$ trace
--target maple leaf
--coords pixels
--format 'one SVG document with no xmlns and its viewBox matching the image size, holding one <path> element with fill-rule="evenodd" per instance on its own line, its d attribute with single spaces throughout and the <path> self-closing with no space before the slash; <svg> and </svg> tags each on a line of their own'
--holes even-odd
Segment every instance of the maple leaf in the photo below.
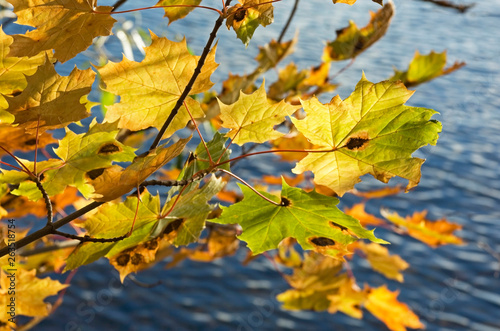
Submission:
<svg viewBox="0 0 500 331">
<path fill-rule="evenodd" d="M 388 278 L 403 282 L 404 278 L 401 272 L 408 268 L 409 264 L 398 255 L 390 255 L 387 248 L 375 243 L 365 244 L 360 241 L 355 243 L 357 249 L 360 249 L 366 256 L 366 258 L 374 270 L 381 273 Z"/>
<path fill-rule="evenodd" d="M 114 165 L 105 169 L 101 168 L 97 169 L 92 172 L 87 172 L 87 177 L 90 183 L 94 188 L 94 193 L 91 195 L 94 200 L 103 202 L 113 200 L 127 193 L 132 189 L 137 187 L 153 173 L 160 168 L 176 157 L 180 154 L 191 137 L 185 139 L 181 139 L 169 147 L 162 145 L 151 151 L 145 156 L 138 157 L 125 169 L 117 165 Z"/>
<path fill-rule="evenodd" d="M 44 301 L 46 297 L 55 295 L 60 291 L 68 287 L 69 285 L 60 283 L 59 281 L 53 280 L 47 277 L 42 279 L 36 277 L 36 270 L 28 270 L 21 268 L 17 268 L 15 275 L 15 282 L 16 286 L 15 293 L 15 304 L 16 314 L 20 315 L 41 317 L 49 315 L 49 305 Z M 8 294 L 11 281 L 9 272 L 0 270 L 0 301 L 5 308 L 10 301 L 11 295 Z M 10 317 L 7 313 L 7 309 L 3 309 L 0 313 L 0 321 L 6 321 Z"/>
<path fill-rule="evenodd" d="M 10 113 L 15 116 L 14 124 L 19 124 L 28 130 L 33 131 L 38 127 L 42 131 L 50 129 L 61 128 L 66 126 L 70 123 L 80 120 L 89 116 L 88 110 L 96 104 L 87 101 L 87 96 L 90 91 L 95 78 L 95 74 L 90 68 L 86 70 L 80 70 L 75 67 L 69 76 L 61 76 L 55 71 L 54 66 L 47 58 L 44 64 L 39 66 L 37 70 L 33 75 L 26 77 L 27 82 L 27 86 L 20 94 L 13 97 L 6 97 L 9 106 L 6 110 Z"/>
<path fill-rule="evenodd" d="M 14 7 L 14 12 L 18 18 L 17 23 L 38 28 L 23 35 L 13 35 L 14 41 L 11 47 L 10 56 L 33 56 L 45 50 L 55 49 L 55 58 L 64 63 L 86 49 L 92 44 L 94 37 L 110 35 L 113 25 L 116 21 L 110 14 L 112 7 L 104 6 L 95 7 L 97 0 L 8 0 Z"/>
<path fill-rule="evenodd" d="M 407 216 L 404 218 L 395 213 L 390 213 L 389 211 L 382 209 L 381 212 L 382 216 L 391 222 L 401 227 L 405 227 L 407 230 L 409 235 L 423 242 L 432 247 L 436 247 L 447 244 L 454 244 L 458 245 L 463 244 L 463 240 L 453 235 L 453 231 L 462 229 L 462 226 L 458 224 L 449 222 L 445 219 L 441 219 L 436 221 L 426 219 L 427 211 L 425 210 L 421 212 L 416 212 L 411 216 Z"/>
<path fill-rule="evenodd" d="M 258 196 L 248 187 L 240 185 L 245 197 L 242 202 L 237 203 L 229 207 L 223 207 L 222 217 L 209 221 L 224 224 L 233 224 L 238 223 L 243 229 L 243 233 L 238 238 L 246 242 L 255 255 L 277 247 L 282 240 L 288 237 L 296 238 L 303 249 L 314 249 L 326 254 L 339 258 L 347 253 L 345 246 L 359 238 L 364 238 L 381 243 L 386 243 L 385 241 L 377 238 L 373 235 L 373 231 L 369 231 L 360 226 L 357 220 L 344 214 L 334 206 L 339 202 L 336 198 L 324 196 L 313 191 L 308 193 L 298 188 L 289 187 L 283 179 L 281 198 L 264 192 L 259 192 L 266 197 L 277 202 L 281 202 L 280 206 L 274 205 Z"/>
<path fill-rule="evenodd" d="M 362 192 L 357 190 L 353 190 L 352 193 L 357 196 L 361 197 L 365 199 L 370 199 L 383 198 L 388 196 L 395 195 L 400 193 L 404 190 L 403 189 L 401 185 L 396 185 L 398 186 L 390 187 L 385 187 L 380 189 L 376 189 L 364 192 Z"/>
<path fill-rule="evenodd" d="M 97 68 L 105 85 L 105 90 L 120 96 L 120 102 L 108 107 L 105 120 L 111 122 L 119 120 L 119 127 L 135 131 L 152 127 L 161 128 L 173 109 L 188 83 L 197 65 L 199 57 L 190 54 L 187 48 L 186 41 L 174 42 L 164 38 L 160 38 L 152 33 L 152 42 L 150 46 L 145 48 L 145 59 L 139 63 L 124 58 L 120 63 L 110 62 L 104 66 Z M 191 95 L 207 91 L 213 84 L 210 80 L 210 76 L 217 66 L 215 62 L 215 46 L 207 57 L 206 61 L 190 92 Z M 175 131 L 184 128 L 190 117 L 184 106 L 182 106 L 166 132 L 165 137 L 172 135 Z M 204 113 L 198 102 L 190 97 L 186 97 L 185 102 L 194 118 L 204 117 Z"/>
<path fill-rule="evenodd" d="M 285 68 L 280 70 L 278 76 L 278 80 L 272 84 L 269 88 L 269 98 L 276 100 L 280 100 L 284 98 L 288 92 L 289 93 L 288 98 L 295 96 L 299 93 L 298 88 L 301 83 L 306 79 L 307 75 L 307 70 L 298 71 L 296 65 L 292 62 Z"/>
<path fill-rule="evenodd" d="M 366 300 L 367 295 L 367 291 L 363 291 L 359 288 L 355 282 L 354 278 L 349 277 L 338 287 L 338 292 L 334 294 L 327 295 L 327 299 L 331 302 L 328 308 L 328 313 L 336 313 L 338 310 L 354 318 L 358 319 L 362 318 L 362 312 L 361 307 Z"/>
<path fill-rule="evenodd" d="M 0 109 L 4 108 L 4 109 L 8 108 L 8 104 L 3 96 L 21 92 L 27 85 L 26 77 L 34 74 L 39 66 L 45 63 L 46 59 L 46 53 L 50 57 L 50 55 L 46 52 L 40 53 L 32 57 L 23 56 L 21 57 L 16 57 L 8 56 L 13 39 L 11 36 L 4 33 L 2 28 L 0 25 L 0 79 L 2 83 L 0 86 Z"/>
<path fill-rule="evenodd" d="M 296 34 L 292 40 L 285 42 L 279 42 L 273 39 L 267 44 L 263 46 L 259 46 L 259 52 L 255 59 L 255 60 L 259 62 L 259 66 L 257 70 L 264 72 L 272 68 L 276 67 L 278 63 L 293 52 L 294 48 L 298 41 L 298 35 Z"/>
<path fill-rule="evenodd" d="M 388 2 L 376 13 L 370 12 L 371 16 L 370 22 L 364 27 L 359 29 L 353 21 L 349 21 L 349 26 L 337 31 L 337 37 L 334 41 L 327 43 L 323 53 L 323 61 L 337 61 L 354 58 L 380 39 L 386 32 L 389 26 L 392 17 L 394 13 L 394 5 L 392 2 Z"/>
<path fill-rule="evenodd" d="M 397 298 L 399 291 L 391 292 L 385 285 L 378 288 L 369 289 L 367 299 L 365 303 L 365 308 L 371 312 L 376 317 L 386 324 L 389 329 L 393 331 L 405 331 L 407 327 L 415 329 L 420 329 L 425 327 L 420 321 L 417 315 L 410 310 L 407 305 L 398 301 Z"/>
<path fill-rule="evenodd" d="M 271 141 L 272 149 L 277 150 L 285 150 L 289 149 L 304 150 L 311 149 L 315 146 L 301 133 L 294 129 L 292 132 L 286 135 L 275 140 Z M 287 152 L 285 153 L 279 153 L 280 159 L 284 161 L 299 161 L 307 156 L 307 152 Z"/>
<path fill-rule="evenodd" d="M 358 0 L 332 0 L 334 4 L 341 3 L 352 5 Z M 381 0 L 372 0 L 372 1 L 377 3 L 381 5 L 383 5 L 383 1 Z"/>
<path fill-rule="evenodd" d="M 430 109 L 405 106 L 404 104 L 414 93 L 406 89 L 402 83 L 385 81 L 375 84 L 367 81 L 364 74 L 354 92 L 343 101 L 338 95 L 327 104 L 322 104 L 315 98 L 301 102 L 307 115 L 304 120 L 291 119 L 296 127 L 315 145 L 319 146 L 318 152 L 310 153 L 298 163 L 292 171 L 297 174 L 310 170 L 315 174 L 314 183 L 327 186 L 341 196 L 360 181 L 359 176 L 369 173 L 385 184 L 391 177 L 398 176 L 409 180 L 406 190 L 418 185 L 421 175 L 420 168 L 424 160 L 410 157 L 415 150 L 427 144 L 435 145 L 441 128 L 441 123 L 428 119 L 437 112 Z"/>
<path fill-rule="evenodd" d="M 166 7 L 162 9 L 164 9 L 165 13 L 164 17 L 168 17 L 169 21 L 168 25 L 175 21 L 186 17 L 189 13 L 195 9 L 195 7 Z M 162 6 L 183 5 L 187 5 L 198 6 L 201 2 L 201 0 L 160 0 L 155 6 Z"/>
<path fill-rule="evenodd" d="M 300 106 L 293 106 L 282 101 L 272 105 L 268 100 L 263 82 L 260 88 L 252 94 L 245 94 L 241 91 L 238 101 L 230 105 L 227 105 L 219 101 L 220 110 L 221 112 L 220 117 L 223 122 L 221 126 L 231 129 L 225 136 L 231 138 L 233 143 L 240 145 L 250 142 L 262 143 L 272 139 L 276 139 L 284 135 L 284 134 L 274 130 L 272 126 L 282 123 L 285 119 L 285 117 L 290 115 L 300 108 Z"/>
<path fill-rule="evenodd" d="M 133 231 L 130 236 L 118 242 L 102 243 L 96 243 L 90 242 L 79 244 L 68 258 L 65 271 L 70 270 L 95 261 L 103 256 L 112 257 L 124 250 L 137 245 L 142 242 L 147 241 L 155 225 L 158 221 L 160 214 L 160 196 L 153 196 L 146 191 L 143 192 L 139 205 L 137 196 L 129 196 L 123 203 L 117 204 L 108 203 L 100 207 L 98 212 L 89 217 L 82 225 L 87 231 L 87 235 L 97 238 L 114 238 L 122 236 L 129 232 L 135 217 L 135 223 Z"/>
<path fill-rule="evenodd" d="M 394 75 L 389 80 L 393 81 L 396 80 L 401 80 L 407 87 L 416 86 L 420 84 L 431 80 L 437 77 L 448 74 L 464 66 L 466 62 L 456 62 L 450 67 L 445 69 L 446 63 L 446 52 L 436 53 L 433 51 L 426 55 L 421 55 L 417 50 L 414 57 L 410 63 L 407 71 L 404 72 L 396 70 Z"/>
<path fill-rule="evenodd" d="M 227 14 L 226 25 L 228 29 L 233 28 L 239 38 L 247 47 L 256 29 L 259 25 L 266 26 L 272 23 L 274 19 L 273 12 L 273 5 L 266 0 L 239 0 L 240 4 L 237 4 L 229 9 Z"/>
</svg>

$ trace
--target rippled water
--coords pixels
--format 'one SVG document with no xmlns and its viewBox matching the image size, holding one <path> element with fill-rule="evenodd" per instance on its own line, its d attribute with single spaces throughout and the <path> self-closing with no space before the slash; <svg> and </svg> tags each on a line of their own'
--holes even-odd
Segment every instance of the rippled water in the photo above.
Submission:
<svg viewBox="0 0 500 331">
<path fill-rule="evenodd" d="M 457 72 L 419 87 L 409 104 L 437 109 L 444 128 L 436 147 L 425 149 L 417 154 L 427 158 L 420 185 L 411 193 L 370 203 L 370 211 L 377 212 L 380 207 L 386 207 L 404 214 L 427 209 L 431 218 L 445 217 L 464 226 L 460 234 L 468 244 L 431 249 L 412 239 L 377 230 L 378 236 L 392 242 L 391 251 L 399 254 L 412 265 L 405 273 L 405 284 L 394 283 L 371 271 L 366 262 L 352 263 L 359 284 L 366 282 L 374 286 L 388 283 L 390 288 L 402 290 L 399 298 L 419 314 L 429 330 L 500 330 L 500 261 L 493 256 L 500 253 L 500 176 L 498 147 L 500 143 L 500 45 L 498 35 L 500 24 L 500 1 L 477 1 L 476 6 L 464 15 L 425 2 L 402 0 L 396 2 L 396 15 L 386 37 L 361 56 L 337 81 L 342 84 L 337 92 L 344 98 L 350 93 L 364 70 L 369 81 L 379 81 L 391 76 L 393 66 L 404 69 L 417 49 L 422 53 L 447 49 L 450 63 L 455 60 L 466 61 L 468 65 Z M 116 273 L 105 260 L 80 269 L 66 295 L 63 306 L 51 317 L 37 327 L 41 330 L 72 330 L 74 326 L 84 330 L 277 330 L 347 330 L 386 329 L 381 323 L 367 313 L 361 322 L 338 314 L 283 311 L 273 295 L 287 288 L 287 284 L 266 259 L 258 259 L 245 268 L 240 265 L 242 255 L 208 264 L 186 262 L 171 271 L 156 267 L 136 276 L 143 282 L 154 283 L 161 279 L 162 284 L 151 289 L 142 288 L 128 281 L 119 286 Z M 291 58 L 303 68 L 318 64 L 324 40 L 334 38 L 335 30 L 344 26 L 351 17 L 362 27 L 368 20 L 368 9 L 377 10 L 377 5 L 361 0 L 353 7 L 342 5 L 333 6 L 329 0 L 301 1 L 296 20 L 300 41 L 296 52 Z M 276 4 L 276 22 L 268 28 L 259 28 L 246 53 L 232 31 L 221 31 L 217 59 L 222 64 L 214 76 L 215 81 L 221 82 L 229 71 L 236 73 L 250 72 L 256 52 L 253 46 L 277 37 L 291 7 L 292 0 Z M 203 11 L 196 12 L 181 24 L 175 23 L 167 29 L 160 10 L 142 13 L 143 22 L 158 21 L 155 33 L 173 38 L 177 34 L 187 34 L 191 47 L 199 54 L 215 16 Z M 246 178 L 263 173 L 276 173 L 270 162 L 257 161 L 239 169 L 239 174 Z M 364 189 L 381 186 L 368 177 L 358 188 Z M 112 40 L 110 50 L 120 50 L 118 42 Z M 343 201 L 348 204 L 357 200 L 347 195 Z M 269 73 L 268 82 L 272 81 L 277 74 Z M 289 167 L 283 164 L 280 170 L 286 171 Z M 128 3 L 123 9 L 133 7 Z M 137 16 L 125 16 L 137 20 Z M 293 27 L 288 36 L 295 32 Z"/>
</svg>

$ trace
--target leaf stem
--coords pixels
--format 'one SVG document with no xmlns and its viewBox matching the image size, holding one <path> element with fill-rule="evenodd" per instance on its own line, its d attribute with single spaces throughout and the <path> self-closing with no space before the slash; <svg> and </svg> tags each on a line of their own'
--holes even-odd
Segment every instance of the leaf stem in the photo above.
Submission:
<svg viewBox="0 0 500 331">
<path fill-rule="evenodd" d="M 212 31 L 201 55 L 198 61 L 198 63 L 190 80 L 186 86 L 180 97 L 177 101 L 169 116 L 163 125 L 152 144 L 149 150 L 151 150 L 157 147 L 163 136 L 173 119 L 177 114 L 181 106 L 191 90 L 196 80 L 199 75 L 207 57 L 210 52 L 211 47 L 216 38 L 217 32 L 222 25 L 225 18 L 221 15 L 216 21 L 214 27 Z M 225 6 L 228 6 L 232 0 L 226 0 Z"/>
<path fill-rule="evenodd" d="M 32 177 L 37 177 L 14 155 L 9 151 L 7 149 L 0 145 L 0 148 L 3 150 L 12 157 L 16 160 L 16 162 L 24 168 L 23 172 L 24 172 L 31 176 Z"/>
<path fill-rule="evenodd" d="M 181 7 L 200 8 L 215 11 L 220 15 L 222 16 L 223 14 L 221 11 L 215 8 L 205 6 L 189 5 L 182 5 L 178 4 L 180 5 L 174 5 L 156 6 L 144 7 L 127 10 L 121 11 L 104 12 L 100 12 L 92 9 L 92 13 L 97 14 L 106 14 L 110 15 L 115 14 L 120 14 L 139 11 L 151 9 L 162 8 Z"/>
<path fill-rule="evenodd" d="M 189 110 L 187 105 L 185 101 L 183 103 L 185 108 L 188 113 L 195 128 L 198 133 L 202 143 L 208 155 L 209 159 L 210 165 L 213 165 L 214 163 L 209 150 L 204 139 L 194 118 Z"/>
<path fill-rule="evenodd" d="M 281 206 L 281 203 L 276 202 L 268 198 L 259 192 L 249 184 L 241 178 L 238 176 L 234 174 L 229 171 L 222 169 L 219 168 L 218 171 L 221 171 L 227 174 L 236 179 L 242 183 L 249 188 L 260 197 L 269 202 L 277 206 Z"/>
</svg>

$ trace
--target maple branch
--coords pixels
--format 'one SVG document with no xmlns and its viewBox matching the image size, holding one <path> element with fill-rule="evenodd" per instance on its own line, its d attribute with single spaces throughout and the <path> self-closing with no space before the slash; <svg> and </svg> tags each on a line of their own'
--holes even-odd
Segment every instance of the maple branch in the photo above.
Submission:
<svg viewBox="0 0 500 331">
<path fill-rule="evenodd" d="M 5 148 L 4 147 L 0 145 L 0 148 L 6 152 L 8 154 L 15 159 L 16 162 L 24 168 L 25 169 L 21 171 L 23 171 L 32 177 L 36 177 L 20 160 L 13 154 Z"/>
<path fill-rule="evenodd" d="M 47 213 L 47 221 L 46 225 L 51 225 L 53 220 L 53 213 L 52 204 L 48 195 L 38 177 L 34 177 L 33 180 L 35 182 L 38 189 L 41 193 L 44 199 L 46 207 Z"/>
<path fill-rule="evenodd" d="M 252 190 L 252 191 L 265 200 L 277 206 L 281 206 L 281 203 L 276 202 L 268 198 L 259 192 L 249 184 L 241 178 L 238 176 L 224 169 L 217 169 L 217 170 L 225 173 L 236 179 Z"/>
<path fill-rule="evenodd" d="M 11 167 L 20 171 L 24 171 L 25 170 L 21 168 L 10 164 L 2 161 L 0 161 L 0 164 L 3 164 L 7 166 Z"/>
<path fill-rule="evenodd" d="M 63 236 L 63 237 L 80 241 L 81 242 L 92 242 L 103 243 L 116 242 L 124 239 L 128 237 L 129 235 L 128 233 L 124 235 L 118 237 L 108 238 L 94 238 L 87 235 L 81 236 L 70 234 L 56 230 L 53 230 L 52 234 Z"/>
<path fill-rule="evenodd" d="M 213 29 L 206 44 L 200 57 L 197 65 L 191 78 L 185 88 L 180 97 L 177 101 L 169 116 L 166 120 L 163 125 L 149 149 L 151 150 L 157 147 L 167 129 L 177 114 L 184 101 L 189 94 L 196 80 L 199 75 L 212 46 L 212 45 L 215 40 L 218 31 L 222 24 L 225 18 L 221 14 L 216 21 Z M 225 7 L 226 7 L 230 4 L 232 0 L 226 0 Z"/>
<path fill-rule="evenodd" d="M 277 41 L 279 42 L 277 43 L 281 43 L 282 40 L 293 18 L 295 14 L 298 7 L 299 0 L 295 0 L 295 2 L 294 6 L 286 23 Z"/>
</svg>

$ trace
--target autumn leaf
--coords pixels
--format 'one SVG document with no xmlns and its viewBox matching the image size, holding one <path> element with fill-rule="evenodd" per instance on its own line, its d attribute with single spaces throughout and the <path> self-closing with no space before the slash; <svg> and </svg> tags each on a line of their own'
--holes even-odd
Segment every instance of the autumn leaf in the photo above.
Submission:
<svg viewBox="0 0 500 331">
<path fill-rule="evenodd" d="M 277 300 L 283 303 L 283 308 L 293 310 L 309 310 L 322 311 L 327 310 L 330 305 L 330 301 L 327 296 L 337 294 L 339 288 L 348 278 L 346 274 L 340 273 L 342 267 L 342 263 L 335 259 L 315 253 L 305 254 L 303 262 L 299 267 L 294 268 L 293 274 L 289 276 L 285 276 L 292 289 L 286 291 L 276 296 Z"/>
<path fill-rule="evenodd" d="M 160 200 L 159 196 L 153 196 L 146 191 L 142 195 L 139 204 L 137 196 L 129 196 L 123 203 L 115 204 L 109 203 L 104 205 L 99 208 L 98 212 L 89 217 L 82 225 L 87 231 L 87 235 L 97 238 L 114 238 L 122 236 L 126 234 L 130 231 L 135 217 L 135 223 L 133 231 L 130 236 L 120 241 L 107 243 L 98 243 L 88 242 L 80 244 L 72 253 L 68 258 L 65 271 L 74 269 L 82 265 L 91 263 L 104 256 L 108 257 L 112 257 L 124 250 L 137 245 L 142 242 L 147 241 L 155 225 L 158 221 L 160 213 Z"/>
<path fill-rule="evenodd" d="M 293 62 L 283 69 L 279 70 L 278 76 L 278 80 L 272 84 L 269 88 L 269 98 L 276 100 L 280 100 L 286 97 L 291 98 L 299 93 L 298 88 L 301 83 L 306 79 L 307 75 L 307 70 L 298 71 L 296 66 Z"/>
<path fill-rule="evenodd" d="M 281 198 L 264 192 L 259 193 L 276 202 L 282 202 L 279 206 L 272 204 L 258 196 L 248 187 L 240 185 L 245 197 L 242 202 L 237 203 L 229 207 L 223 207 L 223 212 L 221 217 L 210 221 L 222 224 L 233 224 L 238 223 L 243 229 L 243 233 L 238 238 L 246 242 L 254 255 L 276 248 L 281 241 L 288 237 L 296 238 L 303 249 L 313 249 L 325 254 L 340 258 L 347 253 L 345 246 L 359 238 L 364 238 L 381 243 L 386 243 L 385 241 L 377 238 L 373 235 L 373 231 L 369 231 L 360 226 L 359 222 L 353 218 L 344 214 L 334 206 L 339 202 L 336 198 L 324 196 L 314 192 L 305 193 L 302 189 L 289 187 L 283 179 Z"/>
<path fill-rule="evenodd" d="M 27 85 L 26 77 L 34 74 L 39 66 L 45 63 L 46 59 L 46 54 L 50 56 L 47 52 L 37 54 L 31 57 L 25 56 L 17 57 L 9 56 L 10 46 L 12 44 L 13 40 L 12 36 L 5 34 L 1 26 L 0 27 L 0 79 L 2 83 L 0 86 L 0 110 L 8 108 L 8 104 L 3 96 L 21 92 Z"/>
<path fill-rule="evenodd" d="M 450 67 L 445 69 L 446 63 L 446 52 L 438 53 L 432 51 L 427 55 L 421 55 L 417 50 L 415 55 L 409 65 L 408 70 L 403 72 L 396 70 L 394 75 L 389 80 L 393 81 L 400 80 L 408 87 L 416 86 L 420 84 L 431 80 L 437 77 L 448 74 L 464 66 L 466 62 L 456 62 Z"/>
<path fill-rule="evenodd" d="M 370 289 L 365 306 L 365 308 L 369 311 L 376 317 L 386 324 L 389 329 L 393 331 L 405 331 L 407 327 L 415 329 L 423 329 L 424 325 L 420 321 L 417 315 L 411 311 L 407 305 L 398 301 L 397 298 L 399 291 L 391 292 L 385 285 L 381 287 Z"/>
<path fill-rule="evenodd" d="M 297 129 L 305 135 L 311 143 L 318 146 L 317 152 L 311 152 L 297 164 L 292 171 L 297 174 L 310 170 L 315 174 L 314 180 L 316 184 L 325 185 L 341 196 L 360 181 L 359 177 L 368 173 L 372 174 L 375 178 L 385 183 L 395 175 L 408 180 L 407 190 L 417 185 L 421 175 L 420 168 L 424 160 L 410 157 L 415 150 L 427 144 L 435 145 L 441 128 L 441 123 L 428 119 L 437 112 L 430 109 L 405 106 L 404 104 L 414 93 L 406 89 L 402 83 L 385 81 L 375 84 L 367 81 L 364 74 L 354 92 L 343 101 L 338 95 L 327 104 L 321 104 L 316 97 L 302 102 L 307 117 L 303 120 L 292 119 Z"/>
<path fill-rule="evenodd" d="M 145 48 L 145 59 L 139 63 L 124 58 L 120 63 L 110 62 L 104 66 L 97 68 L 105 85 L 105 90 L 121 97 L 120 102 L 108 107 L 105 120 L 109 122 L 119 120 L 119 127 L 135 131 L 152 127 L 161 128 L 185 89 L 197 65 L 199 57 L 190 54 L 187 48 L 186 41 L 176 42 L 171 41 L 166 38 L 160 38 L 152 33 L 152 44 Z M 201 93 L 211 88 L 213 84 L 210 80 L 210 75 L 218 66 L 215 62 L 215 46 L 207 57 L 201 72 L 190 91 L 190 95 Z M 184 127 L 191 118 L 183 105 L 169 127 L 164 137 L 170 136 L 176 131 Z M 185 102 L 194 118 L 205 117 L 199 103 L 191 97 L 186 97 Z"/>
<path fill-rule="evenodd" d="M 332 0 L 334 4 L 341 3 L 352 5 L 358 0 Z M 381 5 L 383 5 L 383 4 L 382 0 L 372 0 L 372 1 L 377 3 Z"/>
<path fill-rule="evenodd" d="M 169 21 L 169 26 L 173 22 L 180 19 L 186 17 L 189 13 L 195 9 L 195 7 L 166 7 L 162 9 L 164 9 L 165 13 L 164 17 L 168 17 Z M 188 6 L 186 5 L 194 6 L 198 6 L 201 2 L 201 0 L 160 0 L 155 6 L 170 6 L 179 5 Z"/>
<path fill-rule="evenodd" d="M 268 101 L 263 81 L 260 88 L 253 93 L 248 95 L 241 92 L 239 100 L 231 105 L 227 105 L 219 101 L 221 112 L 220 118 L 223 122 L 221 126 L 231 129 L 225 136 L 231 138 L 233 143 L 240 145 L 250 142 L 262 143 L 272 139 L 276 139 L 284 135 L 284 134 L 274 130 L 272 126 L 282 123 L 285 119 L 285 117 L 290 115 L 300 108 L 300 106 L 293 106 L 282 101 L 278 103 L 272 104 Z"/>
<path fill-rule="evenodd" d="M 15 305 L 16 315 L 33 316 L 47 316 L 49 313 L 49 305 L 44 301 L 47 297 L 55 295 L 60 291 L 68 287 L 69 285 L 60 283 L 59 281 L 53 280 L 47 277 L 42 279 L 36 277 L 36 270 L 32 270 L 28 271 L 22 268 L 18 268 L 15 272 Z M 10 301 L 9 288 L 11 283 L 10 272 L 2 270 L 0 272 L 0 301 L 5 308 Z M 2 309 L 0 313 L 0 321 L 4 322 L 12 316 L 6 314 L 8 309 Z"/>
<path fill-rule="evenodd" d="M 365 199 L 370 199 L 383 198 L 389 196 L 395 195 L 403 192 L 403 188 L 400 184 L 396 186 L 392 187 L 385 187 L 380 189 L 376 189 L 368 191 L 362 192 L 354 189 L 352 192 L 355 195 L 361 197 Z"/>
<path fill-rule="evenodd" d="M 409 264 L 398 255 L 390 255 L 387 248 L 375 243 L 366 244 L 360 241 L 356 243 L 356 248 L 361 250 L 365 254 L 366 258 L 374 270 L 381 273 L 385 276 L 390 279 L 394 279 L 400 282 L 404 281 L 403 275 L 400 273 L 409 267 Z"/>
<path fill-rule="evenodd" d="M 365 203 L 358 203 L 349 208 L 344 208 L 344 213 L 351 216 L 360 221 L 360 222 L 362 226 L 373 225 L 378 225 L 385 224 L 385 220 L 378 218 L 375 216 L 366 212 L 365 209 Z"/>
<path fill-rule="evenodd" d="M 139 156 L 125 169 L 120 166 L 116 165 L 106 168 L 99 168 L 86 173 L 88 181 L 93 187 L 94 191 L 92 195 L 92 199 L 103 202 L 113 200 L 127 193 L 132 189 L 137 187 L 153 173 L 179 155 L 184 149 L 191 137 L 185 139 L 181 139 L 169 147 L 162 145 L 151 151 L 145 156 Z"/>
<path fill-rule="evenodd" d="M 95 104 L 87 101 L 87 96 L 90 92 L 96 74 L 90 68 L 86 70 L 80 70 L 75 67 L 69 76 L 61 76 L 56 72 L 52 63 L 47 59 L 44 64 L 39 66 L 37 70 L 33 75 L 26 77 L 27 82 L 27 86 L 20 94 L 13 97 L 6 97 L 9 106 L 6 110 L 10 113 L 15 116 L 14 124 L 20 124 L 22 127 L 34 132 L 37 127 L 42 131 L 50 129 L 61 128 L 66 126 L 70 123 L 78 121 L 89 116 L 89 109 Z"/>
<path fill-rule="evenodd" d="M 298 40 L 298 35 L 296 34 L 292 40 L 285 42 L 279 42 L 273 39 L 267 44 L 263 46 L 259 46 L 259 52 L 255 59 L 259 64 L 258 70 L 264 72 L 272 68 L 276 67 L 278 63 L 293 52 Z"/>
<path fill-rule="evenodd" d="M 136 272 L 145 268 L 152 262 L 154 261 L 159 247 L 159 242 L 160 238 L 155 238 L 131 248 L 125 250 L 110 258 L 110 264 L 114 266 L 118 271 L 120 275 L 120 279 L 122 283 L 127 275 L 133 272 Z"/>
<path fill-rule="evenodd" d="M 327 43 L 323 53 L 323 61 L 339 61 L 353 58 L 357 56 L 381 38 L 386 32 L 389 26 L 392 17 L 394 13 L 394 5 L 392 2 L 388 2 L 376 13 L 370 12 L 371 16 L 370 22 L 364 27 L 359 29 L 353 21 L 349 21 L 349 26 L 337 31 L 337 37 L 334 41 Z"/>
<path fill-rule="evenodd" d="M 226 25 L 228 29 L 233 28 L 239 38 L 247 47 L 256 29 L 259 25 L 266 26 L 272 23 L 274 19 L 273 12 L 273 5 L 266 0 L 239 0 L 240 4 L 230 7 L 227 14 Z"/>
<path fill-rule="evenodd" d="M 11 47 L 10 56 L 33 56 L 45 50 L 55 49 L 54 56 L 63 63 L 72 58 L 89 47 L 95 37 L 110 35 L 113 25 L 116 21 L 110 14 L 112 7 L 104 6 L 95 7 L 97 0 L 8 0 L 14 7 L 14 12 L 18 18 L 16 23 L 37 28 L 22 35 L 14 35 L 14 42 Z"/>
<path fill-rule="evenodd" d="M 432 221 L 426 218 L 427 212 L 428 211 L 416 212 L 411 216 L 407 216 L 404 218 L 395 213 L 390 213 L 389 211 L 382 209 L 381 213 L 386 219 L 400 227 L 403 227 L 407 229 L 409 235 L 423 242 L 432 247 L 436 247 L 447 244 L 454 244 L 458 245 L 463 244 L 463 240 L 453 234 L 454 231 L 462 229 L 462 226 L 458 224 L 449 222 L 444 218 L 436 221 Z"/>
<path fill-rule="evenodd" d="M 290 133 L 275 140 L 271 141 L 273 151 L 274 150 L 304 150 L 313 149 L 314 145 L 301 133 L 293 129 Z M 307 156 L 307 152 L 288 152 L 278 153 L 277 153 L 283 161 L 299 161 Z"/>
</svg>

